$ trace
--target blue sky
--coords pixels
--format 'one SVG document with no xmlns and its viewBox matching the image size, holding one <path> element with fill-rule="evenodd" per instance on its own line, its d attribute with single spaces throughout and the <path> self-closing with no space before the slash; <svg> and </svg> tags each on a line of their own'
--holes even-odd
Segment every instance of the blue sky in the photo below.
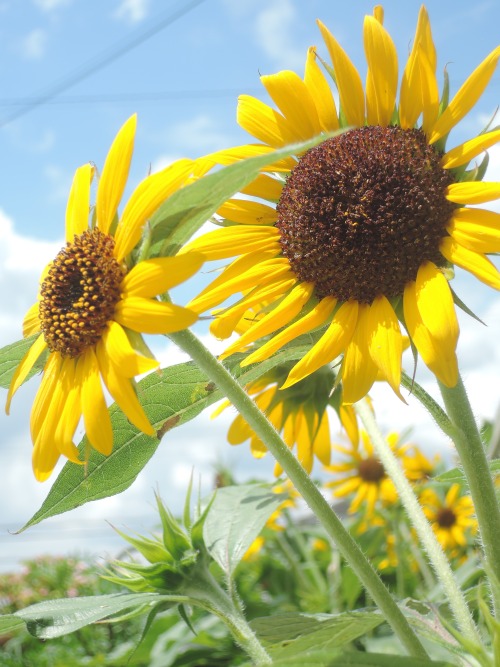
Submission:
<svg viewBox="0 0 500 667">
<path fill-rule="evenodd" d="M 132 187 L 149 172 L 179 157 L 192 157 L 249 140 L 235 122 L 236 95 L 247 92 L 265 99 L 258 76 L 285 68 L 302 73 L 307 47 L 316 44 L 320 53 L 328 57 L 314 20 L 321 17 L 364 73 L 362 34 L 363 15 L 372 11 L 373 3 L 362 0 L 348 3 L 331 0 L 181 0 L 93 0 L 0 0 L 0 346 L 19 338 L 22 316 L 35 297 L 40 269 L 61 247 L 67 193 L 75 168 L 90 160 L 101 166 L 117 129 L 135 111 L 139 122 L 130 183 Z M 272 462 L 254 462 L 245 448 L 231 449 L 224 441 L 229 414 L 207 432 L 208 416 L 179 430 L 168 443 L 162 443 L 154 462 L 130 490 L 115 499 L 87 506 L 73 516 L 67 515 L 18 538 L 5 531 L 19 527 L 38 507 L 50 487 L 34 482 L 31 471 L 31 447 L 27 427 L 30 404 L 36 389 L 33 382 L 21 390 L 8 419 L 0 411 L 0 463 L 4 479 L 0 493 L 0 569 L 11 566 L 17 559 L 43 550 L 55 553 L 79 547 L 100 553 L 116 544 L 103 519 L 147 521 L 155 483 L 173 508 L 180 505 L 191 466 L 199 470 L 208 489 L 215 461 L 231 463 L 240 473 L 270 475 Z M 428 3 L 440 70 L 447 64 L 453 92 L 488 53 L 499 43 L 500 3 L 493 0 L 472 3 L 461 0 L 435 0 Z M 497 296 L 468 277 L 458 276 L 459 293 L 489 324 L 488 330 L 468 320 L 463 321 L 460 346 L 479 416 L 493 416 L 497 401 L 494 384 L 500 370 L 495 331 L 500 322 Z M 413 36 L 420 1 L 385 2 L 385 24 L 397 45 L 401 71 Z M 453 133 L 455 143 L 479 133 L 499 104 L 500 70 L 477 106 Z M 376 388 L 381 395 L 380 419 L 387 424 L 394 418 L 397 428 L 417 423 L 431 445 L 436 435 L 426 417 L 412 405 L 406 413 L 383 388 Z M 491 153 L 490 180 L 500 180 L 500 152 Z M 179 359 L 178 353 L 166 344 L 160 352 L 171 363 Z M 62 91 L 41 105 L 35 102 L 57 89 Z"/>
</svg>

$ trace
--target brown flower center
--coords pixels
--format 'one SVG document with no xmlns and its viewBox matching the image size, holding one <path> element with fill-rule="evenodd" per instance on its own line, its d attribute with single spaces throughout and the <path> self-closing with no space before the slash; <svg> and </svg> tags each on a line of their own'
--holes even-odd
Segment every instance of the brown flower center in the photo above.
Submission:
<svg viewBox="0 0 500 667">
<path fill-rule="evenodd" d="M 330 295 L 344 301 L 351 299 L 370 304 L 377 295 L 393 298 L 402 294 L 407 283 L 414 280 L 421 264 L 427 260 L 443 266 L 444 260 L 438 249 L 454 207 L 445 197 L 446 188 L 453 180 L 453 176 L 441 167 L 441 156 L 427 141 L 423 131 L 396 127 L 369 126 L 351 130 L 323 142 L 306 153 L 291 173 L 284 187 L 277 208 L 281 248 L 301 282 L 314 282 L 318 298 Z"/>
<path fill-rule="evenodd" d="M 369 457 L 359 462 L 358 468 L 358 474 L 363 481 L 371 483 L 377 483 L 384 479 L 386 475 L 384 467 L 380 461 L 374 457 Z"/>
<path fill-rule="evenodd" d="M 45 279 L 42 284 L 39 311 L 42 332 L 50 350 L 59 352 L 64 356 L 76 357 L 99 341 L 109 321 L 114 315 L 115 307 L 121 296 L 121 284 L 126 271 L 116 260 L 113 253 L 114 239 L 97 229 L 86 231 L 67 244 L 56 256 Z"/>
<path fill-rule="evenodd" d="M 457 519 L 456 515 L 452 509 L 448 507 L 443 507 L 438 510 L 436 516 L 436 520 L 439 526 L 443 528 L 450 528 L 455 525 Z"/>
</svg>

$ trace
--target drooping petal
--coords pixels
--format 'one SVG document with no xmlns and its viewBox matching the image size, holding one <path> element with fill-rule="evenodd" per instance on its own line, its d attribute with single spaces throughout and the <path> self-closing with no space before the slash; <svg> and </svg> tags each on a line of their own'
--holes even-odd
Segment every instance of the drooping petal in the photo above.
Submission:
<svg viewBox="0 0 500 667">
<path fill-rule="evenodd" d="M 474 208 L 459 208 L 454 211 L 453 216 L 447 228 L 448 233 L 462 246 L 481 254 L 486 253 L 496 253 L 500 252 L 500 214 L 489 210 Z"/>
<path fill-rule="evenodd" d="M 246 95 L 240 95 L 238 99 L 237 114 L 237 122 L 241 127 L 258 140 L 274 148 L 279 148 L 291 143 L 297 142 L 301 139 L 296 136 L 290 124 L 281 114 L 256 98 Z"/>
<path fill-rule="evenodd" d="M 369 353 L 372 359 L 392 388 L 395 393 L 403 400 L 400 392 L 402 345 L 402 337 L 398 320 L 393 308 L 385 296 L 379 296 L 371 303 L 368 324 Z"/>
<path fill-rule="evenodd" d="M 87 437 L 91 444 L 97 451 L 106 456 L 111 453 L 113 442 L 113 431 L 110 418 L 103 391 L 99 366 L 94 349 L 90 346 L 79 360 L 79 364 L 82 377 L 82 383 L 81 396 L 83 417 Z"/>
<path fill-rule="evenodd" d="M 378 367 L 372 359 L 369 348 L 369 334 L 373 329 L 371 308 L 365 304 L 360 304 L 356 326 L 353 336 L 346 348 L 341 370 L 343 391 L 342 396 L 343 403 L 351 404 L 357 402 L 369 392 L 377 376 Z"/>
<path fill-rule="evenodd" d="M 23 383 L 36 362 L 42 353 L 48 348 L 42 333 L 33 343 L 20 362 L 12 378 L 9 388 L 5 409 L 7 416 L 10 412 L 10 406 L 12 398 L 16 391 Z"/>
<path fill-rule="evenodd" d="M 253 431 L 248 424 L 241 415 L 237 415 L 237 416 L 230 425 L 227 434 L 227 439 L 230 445 L 238 445 L 243 443 L 253 435 Z"/>
<path fill-rule="evenodd" d="M 497 47 L 488 55 L 463 84 L 435 124 L 429 140 L 431 145 L 448 134 L 453 127 L 472 109 L 481 96 L 495 71 L 500 54 L 500 47 Z"/>
<path fill-rule="evenodd" d="M 339 129 L 339 124 L 335 102 L 331 89 L 327 81 L 316 60 L 316 52 L 314 47 L 309 47 L 307 56 L 304 77 L 304 82 L 308 89 L 315 105 L 320 125 L 322 131 L 327 132 L 331 132 Z"/>
<path fill-rule="evenodd" d="M 282 331 L 275 335 L 269 340 L 252 353 L 241 362 L 241 366 L 246 366 L 252 363 L 265 360 L 292 340 L 303 334 L 313 330 L 325 323 L 333 311 L 338 301 L 332 297 L 325 297 L 305 315 Z"/>
<path fill-rule="evenodd" d="M 33 334 L 40 332 L 41 328 L 41 323 L 39 317 L 39 302 L 37 302 L 30 307 L 25 316 L 23 322 L 23 337 L 28 337 Z"/>
<path fill-rule="evenodd" d="M 90 188 L 94 173 L 94 169 L 91 164 L 85 164 L 76 170 L 70 191 L 67 204 L 66 213 L 65 237 L 67 242 L 73 242 L 75 235 L 78 236 L 88 229 L 89 225 L 90 199 Z"/>
<path fill-rule="evenodd" d="M 416 282 L 411 282 L 405 287 L 403 303 L 405 322 L 410 336 L 424 362 L 442 383 L 449 387 L 455 386 L 458 380 L 458 364 L 455 349 L 456 341 L 447 341 L 443 337 L 435 338 L 426 326 L 423 321 L 418 308 Z"/>
<path fill-rule="evenodd" d="M 314 283 L 299 282 L 284 299 L 267 314 L 243 334 L 240 337 L 237 341 L 226 349 L 221 357 L 224 358 L 236 351 L 240 351 L 249 344 L 264 336 L 269 334 L 286 325 L 299 314 L 303 307 L 311 297 L 314 290 Z"/>
<path fill-rule="evenodd" d="M 271 98 L 275 103 L 289 124 L 298 140 L 306 140 L 318 135 L 321 129 L 314 101 L 305 83 L 294 71 L 284 70 L 275 74 L 262 76 L 261 80 Z"/>
<path fill-rule="evenodd" d="M 443 156 L 442 163 L 442 167 L 446 169 L 450 169 L 467 164 L 471 160 L 478 155 L 500 141 L 500 129 L 494 131 L 482 134 L 460 145 L 449 151 Z"/>
<path fill-rule="evenodd" d="M 394 111 L 398 81 L 398 66 L 397 53 L 391 37 L 376 18 L 369 16 L 365 16 L 364 25 L 364 45 L 368 68 L 366 88 L 367 121 L 368 125 L 388 126 Z"/>
<path fill-rule="evenodd" d="M 440 245 L 440 251 L 448 261 L 470 272 L 482 282 L 495 289 L 500 289 L 500 273 L 490 260 L 484 255 L 473 251 L 461 245 L 450 237 L 445 237 Z"/>
<path fill-rule="evenodd" d="M 40 386 L 34 400 L 30 416 L 30 430 L 33 443 L 35 443 L 39 432 L 43 425 L 51 402 L 54 389 L 59 377 L 62 359 L 60 354 L 52 352 L 49 356 L 45 365 Z"/>
<path fill-rule="evenodd" d="M 452 295 L 448 282 L 442 272 L 431 262 L 426 262 L 420 266 L 417 274 L 415 292 L 418 310 L 423 323 L 433 338 L 446 341 L 449 346 L 455 350 L 459 334 L 459 328 Z"/>
<path fill-rule="evenodd" d="M 500 182 L 465 181 L 467 182 L 461 182 L 453 183 L 448 186 L 446 192 L 446 198 L 450 201 L 458 204 L 467 205 L 471 205 L 480 204 L 500 198 Z"/>
<path fill-rule="evenodd" d="M 108 327 L 102 337 L 102 340 L 106 353 L 117 368 L 124 377 L 131 378 L 158 368 L 159 364 L 157 360 L 146 357 L 138 353 L 132 346 L 123 328 L 116 322 L 112 320 L 108 323 Z"/>
<path fill-rule="evenodd" d="M 60 377 L 64 399 L 60 417 L 54 435 L 54 441 L 60 453 L 75 463 L 81 463 L 78 457 L 78 450 L 73 442 L 75 433 L 82 414 L 81 397 L 82 378 L 80 369 L 77 370 L 78 363 L 74 360 L 68 357 L 63 360 Z"/>
<path fill-rule="evenodd" d="M 270 242 L 279 247 L 278 240 L 280 235 L 279 230 L 274 227 L 254 225 L 247 225 L 240 227 L 236 226 L 226 227 L 214 230 L 200 236 L 183 247 L 181 254 L 193 250 L 203 253 L 207 261 L 232 257 L 241 254 L 243 249 L 245 254 L 263 249 Z"/>
<path fill-rule="evenodd" d="M 138 332 L 148 334 L 164 334 L 182 330 L 189 327 L 198 319 L 198 315 L 192 310 L 173 304 L 140 297 L 130 296 L 119 301 L 115 310 L 114 319 L 123 326 Z"/>
<path fill-rule="evenodd" d="M 156 258 L 142 261 L 136 264 L 125 276 L 122 283 L 122 288 L 125 298 L 131 296 L 138 296 L 146 298 L 150 298 L 164 293 L 173 287 L 185 281 L 200 269 L 204 261 L 204 256 L 195 252 L 191 252 L 176 256 Z"/>
<path fill-rule="evenodd" d="M 100 371 L 104 382 L 111 395 L 129 420 L 142 432 L 148 435 L 153 436 L 157 433 L 149 421 L 130 381 L 120 375 L 119 370 L 110 360 L 107 356 L 104 346 L 101 340 L 96 347 L 96 353 Z"/>
<path fill-rule="evenodd" d="M 364 126 L 365 116 L 365 100 L 362 81 L 357 70 L 343 49 L 324 24 L 318 20 L 317 22 L 330 55 L 333 65 L 335 73 L 337 86 L 339 93 L 341 108 L 347 120 L 348 125 L 356 127 Z"/>
<path fill-rule="evenodd" d="M 277 219 L 277 213 L 275 208 L 266 205 L 260 202 L 237 199 L 230 199 L 217 210 L 217 214 L 224 218 L 240 224 L 253 225 L 269 225 L 275 223 Z"/>
<path fill-rule="evenodd" d="M 320 423 L 314 439 L 314 453 L 323 465 L 329 465 L 331 456 L 330 430 L 327 410 L 324 410 Z"/>
<path fill-rule="evenodd" d="M 140 239 L 144 225 L 151 216 L 166 199 L 183 185 L 192 169 L 193 160 L 183 159 L 175 162 L 161 171 L 145 178 L 136 188 L 129 199 L 124 209 L 115 233 L 115 256 L 119 262 L 136 246 Z"/>
<path fill-rule="evenodd" d="M 133 150 L 137 121 L 137 117 L 134 113 L 124 124 L 116 136 L 107 155 L 97 189 L 96 206 L 97 223 L 100 230 L 107 234 L 115 216 L 127 182 Z"/>
<path fill-rule="evenodd" d="M 305 378 L 324 365 L 330 362 L 342 353 L 353 336 L 358 315 L 358 303 L 354 301 L 343 303 L 334 316 L 331 323 L 325 333 L 297 364 L 290 371 L 286 381 L 280 389 L 285 389 Z"/>
</svg>

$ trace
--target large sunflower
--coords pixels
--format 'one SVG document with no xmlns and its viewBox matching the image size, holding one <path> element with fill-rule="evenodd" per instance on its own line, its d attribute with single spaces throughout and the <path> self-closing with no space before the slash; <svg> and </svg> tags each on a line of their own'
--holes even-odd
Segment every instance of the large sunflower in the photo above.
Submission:
<svg viewBox="0 0 500 667">
<path fill-rule="evenodd" d="M 148 176 L 135 189 L 119 218 L 117 211 L 126 184 L 132 155 L 137 116 L 132 116 L 119 131 L 109 151 L 98 184 L 95 207 L 89 221 L 91 185 L 95 170 L 91 164 L 86 164 L 76 170 L 69 196 L 66 212 L 66 244 L 42 274 L 38 301 L 29 309 L 24 322 L 24 336 L 38 335 L 20 363 L 11 382 L 6 409 L 8 413 L 12 397 L 43 353 L 48 352 L 41 382 L 31 413 L 31 434 L 33 442 L 33 467 L 36 478 L 41 481 L 48 478 L 61 454 L 76 463 L 81 462 L 73 438 L 82 415 L 88 440 L 95 449 L 106 456 L 112 451 L 113 433 L 100 378 L 132 424 L 149 436 L 155 433 L 135 393 L 132 377 L 158 367 L 158 362 L 148 355 L 140 334 L 168 333 L 188 327 L 198 318 L 194 311 L 153 298 L 188 278 L 201 267 L 202 257 L 197 254 L 140 261 L 133 266 L 130 254 L 139 241 L 146 221 L 164 200 L 183 185 L 190 176 L 193 164 L 191 160 L 180 160 L 158 173 Z"/>
<path fill-rule="evenodd" d="M 188 305 L 201 314 L 237 294 L 244 294 L 239 301 L 218 314 L 218 335 L 229 336 L 247 309 L 265 304 L 265 313 L 224 354 L 243 350 L 259 339 L 259 346 L 244 360 L 243 365 L 264 360 L 298 336 L 326 326 L 324 333 L 290 372 L 285 387 L 294 384 L 342 354 L 343 401 L 353 404 L 367 393 L 379 373 L 400 396 L 402 323 L 420 357 L 442 383 L 453 388 L 458 378 L 456 348 L 459 332 L 454 302 L 458 302 L 449 285 L 452 264 L 466 270 L 491 287 L 500 289 L 500 274 L 486 255 L 500 251 L 500 215 L 482 208 L 468 207 L 500 198 L 500 183 L 482 183 L 482 164 L 467 170 L 468 163 L 500 140 L 500 130 L 488 131 L 448 151 L 444 147 L 449 133 L 478 101 L 494 72 L 500 55 L 500 46 L 484 59 L 447 105 L 446 94 L 440 102 L 436 74 L 437 59 L 427 12 L 421 8 L 411 51 L 402 73 L 398 100 L 398 59 L 392 39 L 382 24 L 383 10 L 376 6 L 373 16 L 365 16 L 363 37 L 368 68 L 365 87 L 356 68 L 324 24 L 318 22 L 333 65 L 326 67 L 335 82 L 340 104 L 338 109 L 330 86 L 317 61 L 316 49 L 308 49 L 304 78 L 289 70 L 260 78 L 278 110 L 250 96 L 239 96 L 238 123 L 261 143 L 245 145 L 207 156 L 205 165 L 226 164 L 325 133 L 325 140 L 305 154 L 275 163 L 242 192 L 247 198 L 230 199 L 218 212 L 227 221 L 224 226 L 195 239 L 184 250 L 201 250 L 210 260 L 237 258 Z M 341 129 L 347 130 L 333 137 L 326 134 Z"/>
</svg>

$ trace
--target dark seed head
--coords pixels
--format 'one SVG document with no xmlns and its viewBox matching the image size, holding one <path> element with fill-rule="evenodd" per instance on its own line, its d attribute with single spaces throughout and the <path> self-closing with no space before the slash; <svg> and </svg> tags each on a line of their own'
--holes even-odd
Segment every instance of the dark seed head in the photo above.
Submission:
<svg viewBox="0 0 500 667">
<path fill-rule="evenodd" d="M 370 483 L 377 483 L 383 480 L 386 475 L 384 467 L 380 461 L 374 457 L 370 457 L 360 461 L 358 468 L 358 474 L 363 481 Z"/>
<path fill-rule="evenodd" d="M 284 188 L 277 207 L 278 218 L 276 225 L 281 234 L 281 248 L 301 282 L 314 282 L 318 298 L 330 295 L 344 301 L 352 299 L 369 304 L 380 294 L 390 298 L 402 295 L 406 283 L 415 280 L 419 266 L 427 260 L 443 266 L 444 260 L 438 249 L 454 207 L 445 197 L 446 188 L 453 180 L 453 176 L 441 167 L 441 156 L 427 141 L 423 131 L 396 127 L 369 126 L 352 130 L 323 142 L 306 153 L 291 173 Z"/>
<path fill-rule="evenodd" d="M 447 507 L 442 507 L 438 512 L 436 518 L 438 525 L 443 528 L 450 528 L 455 525 L 456 521 L 456 516 L 453 510 Z"/>
<path fill-rule="evenodd" d="M 42 332 L 50 350 L 59 352 L 64 356 L 77 357 L 88 348 L 96 344 L 104 333 L 107 324 L 114 315 L 115 307 L 121 296 L 121 284 L 126 271 L 116 260 L 113 253 L 114 241 L 112 237 L 96 229 L 84 232 L 66 245 L 55 258 L 46 277 L 41 286 L 41 296 L 39 306 L 39 314 Z"/>
</svg>

